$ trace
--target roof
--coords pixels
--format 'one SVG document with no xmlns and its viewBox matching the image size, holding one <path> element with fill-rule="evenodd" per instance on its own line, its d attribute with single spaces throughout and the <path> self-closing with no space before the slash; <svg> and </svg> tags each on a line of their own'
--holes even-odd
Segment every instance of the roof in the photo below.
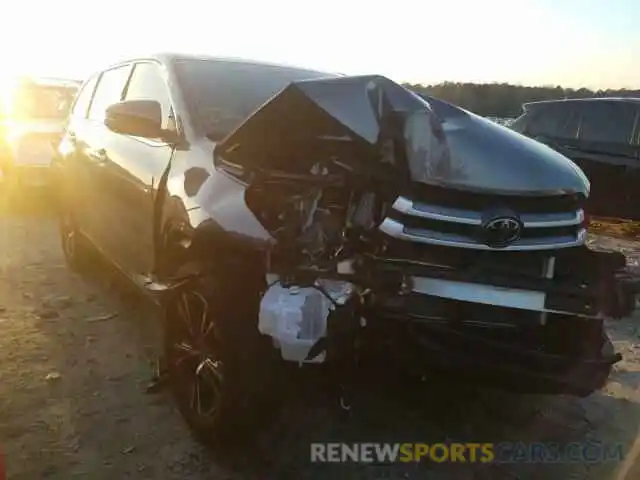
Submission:
<svg viewBox="0 0 640 480">
<path fill-rule="evenodd" d="M 611 102 L 634 103 L 640 102 L 640 97 L 591 97 L 589 98 L 571 98 L 563 99 L 545 100 L 529 102 L 523 104 L 524 106 L 528 106 L 548 104 L 568 103 L 585 102 Z"/>
<path fill-rule="evenodd" d="M 295 69 L 333 75 L 339 75 L 336 73 L 326 72 L 312 68 L 273 62 L 251 59 L 236 57 L 219 56 L 203 54 L 193 54 L 173 52 L 157 52 L 144 56 L 140 56 L 124 59 L 117 63 L 104 67 L 107 68 L 137 60 L 144 60 L 152 59 L 157 60 L 163 63 L 170 63 L 183 60 L 196 60 L 215 61 L 241 63 Z"/>
</svg>

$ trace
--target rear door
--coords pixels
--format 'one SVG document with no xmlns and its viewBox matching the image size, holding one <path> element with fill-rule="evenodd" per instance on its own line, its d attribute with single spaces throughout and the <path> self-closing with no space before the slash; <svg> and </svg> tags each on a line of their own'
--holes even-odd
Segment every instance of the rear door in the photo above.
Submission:
<svg viewBox="0 0 640 480">
<path fill-rule="evenodd" d="M 106 169 L 109 160 L 107 147 L 116 135 L 105 126 L 104 121 L 107 106 L 121 101 L 131 70 L 131 65 L 126 64 L 107 70 L 100 75 L 95 93 L 88 111 L 86 127 L 82 133 L 83 147 L 80 157 L 81 177 L 82 187 L 85 191 L 84 202 L 86 232 L 93 242 L 110 260 L 114 259 L 110 241 L 113 236 L 126 234 L 121 228 L 121 220 L 118 213 L 114 211 L 113 199 L 109 197 L 104 181 Z"/>
<path fill-rule="evenodd" d="M 634 127 L 637 117 L 637 110 L 633 104 L 625 102 L 599 100 L 584 103 L 578 141 L 581 151 L 577 153 L 579 163 L 591 181 L 591 195 L 590 206 L 593 214 L 631 218 L 639 216 L 634 212 L 639 196 L 637 191 L 640 186 L 640 166 L 637 156 L 637 152 L 631 144 Z"/>
<path fill-rule="evenodd" d="M 105 145 L 107 160 L 103 168 L 101 190 L 106 192 L 107 203 L 118 222 L 118 230 L 127 235 L 114 234 L 109 240 L 109 248 L 118 264 L 129 274 L 135 277 L 145 277 L 152 271 L 154 255 L 153 228 L 153 210 L 154 200 L 160 178 L 168 165 L 173 152 L 173 145 L 160 138 L 147 138 L 128 136 L 111 132 Z M 176 132 L 176 123 L 164 70 L 161 64 L 151 61 L 135 63 L 123 100 L 139 100 L 144 99 L 158 101 L 161 105 L 164 130 Z"/>
</svg>

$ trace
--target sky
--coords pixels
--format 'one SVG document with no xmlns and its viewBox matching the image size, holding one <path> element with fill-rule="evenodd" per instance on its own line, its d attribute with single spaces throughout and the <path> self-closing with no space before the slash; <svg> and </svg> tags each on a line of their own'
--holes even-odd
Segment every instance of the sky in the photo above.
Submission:
<svg viewBox="0 0 640 480">
<path fill-rule="evenodd" d="M 396 0 L 384 2 L 356 0 L 329 0 L 310 2 L 287 0 L 213 0 L 150 1 L 146 0 L 14 0 L 9 10 L 3 14 L 0 31 L 1 75 L 24 74 L 66 77 L 81 79 L 113 62 L 151 52 L 166 51 L 220 55 L 271 61 L 348 74 L 383 74 L 396 81 L 427 84 L 444 81 L 505 82 L 527 85 L 560 85 L 568 87 L 609 88 L 640 88 L 640 0 Z"/>
</svg>

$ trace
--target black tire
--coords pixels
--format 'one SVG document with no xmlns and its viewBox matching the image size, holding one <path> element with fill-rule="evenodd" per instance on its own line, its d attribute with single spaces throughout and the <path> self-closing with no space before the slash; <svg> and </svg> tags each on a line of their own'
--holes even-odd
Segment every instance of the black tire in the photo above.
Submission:
<svg viewBox="0 0 640 480">
<path fill-rule="evenodd" d="M 77 273 L 86 273 L 89 269 L 91 250 L 89 242 L 83 237 L 78 228 L 72 213 L 67 210 L 62 209 L 59 213 L 59 231 L 62 251 L 68 267 L 73 271 Z"/>
<path fill-rule="evenodd" d="M 198 281 L 176 293 L 165 304 L 164 354 L 170 390 L 184 419 L 197 440 L 207 445 L 226 448 L 248 443 L 277 413 L 277 394 L 276 381 L 280 362 L 270 340 L 257 331 L 257 323 L 261 285 L 245 278 L 240 282 L 227 277 L 223 280 L 214 278 Z"/>
</svg>

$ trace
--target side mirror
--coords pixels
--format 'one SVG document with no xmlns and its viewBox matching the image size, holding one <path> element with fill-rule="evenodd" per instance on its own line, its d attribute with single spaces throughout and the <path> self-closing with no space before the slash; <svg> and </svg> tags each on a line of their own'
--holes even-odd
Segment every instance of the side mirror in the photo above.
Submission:
<svg viewBox="0 0 640 480">
<path fill-rule="evenodd" d="M 164 131 L 162 127 L 162 109 L 160 103 L 154 100 L 129 100 L 110 105 L 106 110 L 106 114 L 104 122 L 109 129 L 117 133 L 134 136 L 149 138 L 160 138 L 164 136 Z"/>
</svg>

